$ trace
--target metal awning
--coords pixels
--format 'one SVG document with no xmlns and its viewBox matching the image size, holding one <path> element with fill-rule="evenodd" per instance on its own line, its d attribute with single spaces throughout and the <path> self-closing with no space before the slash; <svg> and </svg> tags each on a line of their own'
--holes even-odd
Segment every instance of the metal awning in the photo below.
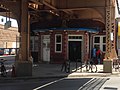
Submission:
<svg viewBox="0 0 120 90">
<path fill-rule="evenodd" d="M 32 31 L 35 32 L 41 32 L 53 30 L 64 30 L 75 31 L 79 30 L 77 31 L 86 31 L 91 33 L 95 33 L 99 32 L 99 31 L 98 27 L 97 29 L 89 28 L 51 28 L 47 29 L 37 29 Z"/>
</svg>

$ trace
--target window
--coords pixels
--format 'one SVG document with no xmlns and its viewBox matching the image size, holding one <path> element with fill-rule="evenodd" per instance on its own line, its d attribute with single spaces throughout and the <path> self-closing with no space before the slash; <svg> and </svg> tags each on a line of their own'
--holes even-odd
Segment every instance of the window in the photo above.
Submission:
<svg viewBox="0 0 120 90">
<path fill-rule="evenodd" d="M 106 37 L 104 36 L 94 36 L 93 41 L 93 46 L 95 46 L 99 47 L 101 51 L 105 52 L 106 50 Z"/>
<path fill-rule="evenodd" d="M 56 34 L 55 37 L 55 52 L 59 52 L 58 53 L 62 52 L 62 34 Z"/>
<path fill-rule="evenodd" d="M 69 39 L 82 39 L 82 36 L 69 36 Z"/>
<path fill-rule="evenodd" d="M 103 45 L 103 51 L 106 51 L 106 45 Z"/>
<path fill-rule="evenodd" d="M 95 43 L 100 43 L 100 37 L 95 37 L 94 42 Z"/>
<path fill-rule="evenodd" d="M 31 51 L 36 52 L 38 52 L 38 36 L 31 36 L 30 43 L 30 45 Z"/>
<path fill-rule="evenodd" d="M 103 43 L 106 43 L 106 37 L 103 37 Z"/>
<path fill-rule="evenodd" d="M 34 51 L 38 52 L 38 39 L 39 38 L 35 39 L 34 44 Z"/>
</svg>

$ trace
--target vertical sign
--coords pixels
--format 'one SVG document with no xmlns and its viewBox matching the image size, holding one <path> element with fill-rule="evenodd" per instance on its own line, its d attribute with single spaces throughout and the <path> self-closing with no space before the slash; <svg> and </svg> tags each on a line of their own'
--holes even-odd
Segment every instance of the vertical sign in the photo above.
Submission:
<svg viewBox="0 0 120 90">
<path fill-rule="evenodd" d="M 118 36 L 120 36 L 120 22 L 118 22 Z"/>
</svg>

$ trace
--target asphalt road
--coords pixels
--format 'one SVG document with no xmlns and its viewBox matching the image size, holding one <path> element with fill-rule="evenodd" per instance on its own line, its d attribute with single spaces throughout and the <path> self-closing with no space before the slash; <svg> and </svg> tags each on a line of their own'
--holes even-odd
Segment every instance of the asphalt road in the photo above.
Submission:
<svg viewBox="0 0 120 90">
<path fill-rule="evenodd" d="M 11 81 L 7 80 L 3 82 L 0 82 L 0 90 L 92 90 L 96 89 L 94 90 L 99 90 L 100 87 L 105 83 L 107 79 L 105 78 L 47 78 L 49 79 L 45 78 L 43 79 L 38 79 L 22 80 L 15 80 Z"/>
<path fill-rule="evenodd" d="M 11 72 L 12 68 L 12 64 L 13 66 L 15 61 L 15 56 L 0 56 L 0 60 L 1 59 L 7 60 L 4 62 L 5 67 L 7 72 Z M 9 76 L 11 74 L 9 73 L 6 75 Z M 1 70 L 0 72 L 1 74 Z"/>
<path fill-rule="evenodd" d="M 44 84 L 52 81 L 56 79 L 31 79 L 29 80 L 9 80 L 11 81 L 7 80 L 2 82 L 1 80 L 0 84 L 0 90 L 33 90 L 35 88 Z"/>
<path fill-rule="evenodd" d="M 92 78 L 87 78 L 81 79 L 83 78 L 77 79 L 65 79 L 53 78 L 49 79 L 51 78 L 47 79 L 40 79 L 24 80 L 20 80 L 8 81 L 1 83 L 0 84 L 0 90 L 78 90 L 78 88 L 84 84 Z"/>
<path fill-rule="evenodd" d="M 4 59 L 7 60 L 3 63 L 7 66 L 8 64 L 9 66 L 14 64 L 15 60 L 15 56 L 4 56 L 0 57 L 0 59 Z"/>
</svg>

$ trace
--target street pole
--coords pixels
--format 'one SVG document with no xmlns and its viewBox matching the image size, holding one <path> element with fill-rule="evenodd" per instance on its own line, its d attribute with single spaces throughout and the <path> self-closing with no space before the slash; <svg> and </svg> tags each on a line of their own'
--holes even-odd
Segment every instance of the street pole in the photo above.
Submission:
<svg viewBox="0 0 120 90">
<path fill-rule="evenodd" d="M 16 76 L 19 76 L 17 77 L 22 76 L 32 76 L 32 64 L 29 60 L 29 48 L 30 50 L 29 45 L 29 36 L 30 34 L 29 29 L 30 31 L 29 26 L 29 20 L 27 19 L 30 19 L 28 13 L 28 0 L 20 0 L 20 11 L 21 9 L 20 14 L 20 21 L 19 25 L 20 33 L 20 43 L 19 56 L 17 61 L 15 65 L 16 69 Z"/>
<path fill-rule="evenodd" d="M 112 63 L 114 59 L 117 59 L 117 56 L 115 48 L 115 42 L 116 38 L 115 34 L 116 36 L 115 27 L 115 2 L 114 4 L 113 0 L 106 0 L 106 49 L 105 58 L 103 62 L 103 68 L 104 72 L 111 73 L 112 73 Z"/>
</svg>

